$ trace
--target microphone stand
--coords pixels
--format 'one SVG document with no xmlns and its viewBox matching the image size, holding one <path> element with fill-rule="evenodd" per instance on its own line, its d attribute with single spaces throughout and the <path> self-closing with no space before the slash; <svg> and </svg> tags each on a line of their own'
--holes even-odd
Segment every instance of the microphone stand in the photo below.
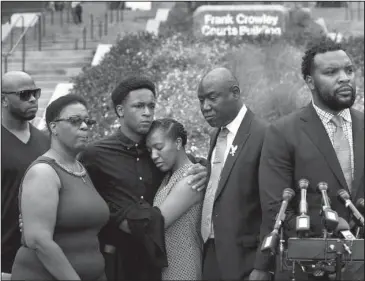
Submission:
<svg viewBox="0 0 365 281">
<path fill-rule="evenodd" d="M 281 227 L 280 230 L 280 242 L 279 246 L 280 254 L 280 271 L 283 272 L 284 270 L 284 264 L 283 260 L 284 256 L 284 238 L 283 227 Z"/>
<path fill-rule="evenodd" d="M 342 258 L 343 254 L 342 254 L 341 250 L 338 250 L 336 253 L 336 268 L 335 266 L 336 272 L 336 279 L 334 280 L 342 280 Z"/>
<path fill-rule="evenodd" d="M 295 261 L 293 261 L 292 264 L 291 279 L 291 281 L 295 281 Z"/>
</svg>

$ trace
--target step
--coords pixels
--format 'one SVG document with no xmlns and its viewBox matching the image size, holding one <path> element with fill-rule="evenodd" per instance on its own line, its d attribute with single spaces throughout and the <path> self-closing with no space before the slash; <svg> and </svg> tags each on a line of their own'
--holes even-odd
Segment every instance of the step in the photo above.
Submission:
<svg viewBox="0 0 365 281">
<path fill-rule="evenodd" d="M 74 54 L 67 56 L 58 55 L 56 56 L 49 56 L 45 55 L 40 58 L 40 57 L 30 55 L 31 51 L 27 51 L 29 52 L 26 52 L 26 62 L 30 62 L 34 61 L 39 62 L 41 58 L 42 59 L 47 58 L 52 58 L 52 61 L 57 62 L 64 62 L 66 57 L 68 61 L 74 61 L 81 60 L 86 62 L 92 59 L 92 55 L 91 54 L 87 55 L 82 54 L 78 54 L 79 51 L 74 51 Z M 10 56 L 8 59 L 8 63 L 21 63 L 22 61 L 22 57 L 21 55 L 19 56 Z M 62 51 L 63 50 L 59 51 L 62 52 Z"/>
<path fill-rule="evenodd" d="M 46 97 L 42 99 L 41 97 L 38 101 L 38 107 L 39 109 L 44 108 L 46 108 L 48 104 L 50 98 L 48 97 L 50 96 L 46 96 Z"/>
<path fill-rule="evenodd" d="M 51 88 L 45 89 L 41 88 L 41 96 L 39 100 L 43 99 L 42 100 L 43 105 L 45 102 L 47 105 L 50 98 L 53 94 L 56 87 L 56 85 L 54 88 L 50 89 Z M 38 82 L 36 82 L 37 87 L 38 86 Z"/>
<path fill-rule="evenodd" d="M 58 79 L 62 79 L 63 80 L 58 83 L 66 83 L 70 82 L 70 81 L 73 76 L 73 75 L 68 76 L 65 74 L 61 76 L 57 74 L 52 74 L 54 73 L 48 74 L 49 73 L 45 74 L 39 75 L 41 74 L 32 75 L 33 79 L 36 81 L 44 81 L 42 82 L 51 81 L 58 81 Z"/>
<path fill-rule="evenodd" d="M 62 79 L 62 77 L 59 78 L 61 79 L 51 81 L 47 80 L 46 81 L 42 80 L 37 80 L 33 78 L 36 82 L 37 86 L 38 87 L 42 89 L 49 89 L 55 88 L 55 87 L 58 83 L 65 82 L 63 81 L 67 79 Z"/>
<path fill-rule="evenodd" d="M 46 69 L 48 70 L 40 69 L 33 69 L 29 67 L 25 67 L 25 69 L 24 71 L 28 73 L 28 74 L 32 76 L 35 75 L 44 75 L 48 74 L 59 75 L 68 75 L 67 72 L 68 74 L 67 70 L 63 69 Z M 23 69 L 19 68 L 13 67 L 11 65 L 8 67 L 8 71 L 20 71 Z"/>
<path fill-rule="evenodd" d="M 45 71 L 59 69 L 73 68 L 78 67 L 82 67 L 86 65 L 84 64 L 88 64 L 88 61 L 71 61 L 57 62 L 53 63 L 50 59 L 37 63 L 38 62 L 26 62 L 25 67 L 26 69 L 43 70 Z M 8 69 L 16 68 L 17 69 L 21 69 L 23 64 L 19 63 L 11 63 L 9 64 L 8 65 Z"/>
<path fill-rule="evenodd" d="M 48 51 L 52 50 L 56 51 L 69 50 L 90 50 L 88 51 L 95 49 L 96 47 L 99 43 L 97 42 L 87 42 L 85 48 L 84 47 L 82 42 L 78 42 L 77 47 L 76 46 L 75 42 L 66 42 L 64 43 L 54 43 L 52 44 L 48 43 L 44 45 L 42 45 L 41 50 Z M 31 51 L 35 51 L 39 49 L 37 45 L 31 45 L 27 47 L 27 50 Z"/>
<path fill-rule="evenodd" d="M 53 50 L 49 50 L 39 51 L 36 50 L 32 51 L 27 51 L 27 55 L 35 59 L 36 58 L 40 59 L 44 57 L 63 57 L 61 58 L 70 57 L 76 57 L 74 56 L 81 57 L 92 57 L 92 51 L 88 50 L 80 50 L 74 51 L 76 50 L 63 50 L 57 51 Z M 21 58 L 22 54 L 21 52 L 15 52 L 12 54 L 12 58 Z"/>
<path fill-rule="evenodd" d="M 36 69 L 26 68 L 26 72 L 33 77 L 34 76 L 41 75 L 39 76 L 48 75 L 61 75 L 65 77 L 70 77 L 76 76 L 80 73 L 82 72 L 82 67 L 72 67 L 65 69 L 49 69 L 45 71 L 45 70 Z"/>
<path fill-rule="evenodd" d="M 79 60 L 88 60 L 92 58 L 92 51 L 86 51 L 89 53 L 85 53 L 85 50 L 72 50 L 73 52 L 71 55 L 63 54 L 66 51 L 62 50 L 57 51 L 53 50 L 46 50 L 37 52 L 44 52 L 44 54 L 39 56 L 40 55 L 33 55 L 33 53 L 38 51 L 26 51 L 25 55 L 26 61 L 35 61 L 41 63 L 46 59 L 50 59 L 53 61 L 59 61 L 61 62 Z M 23 57 L 21 53 L 19 54 L 15 54 L 13 53 L 12 55 L 8 57 L 8 62 L 21 62 Z M 52 55 L 48 54 L 49 51 L 59 52 Z"/>
</svg>

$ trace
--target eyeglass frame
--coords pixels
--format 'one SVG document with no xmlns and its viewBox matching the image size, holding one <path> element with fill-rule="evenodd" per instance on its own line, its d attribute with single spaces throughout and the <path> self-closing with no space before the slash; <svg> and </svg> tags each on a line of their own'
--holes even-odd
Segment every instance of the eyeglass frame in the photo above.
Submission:
<svg viewBox="0 0 365 281">
<path fill-rule="evenodd" d="M 89 127 L 90 127 L 96 124 L 96 120 L 89 118 L 83 118 L 76 116 L 70 116 L 72 117 L 64 118 L 59 118 L 52 121 L 50 122 L 60 122 L 62 121 L 70 123 L 71 125 L 81 127 L 82 123 L 84 123 Z M 77 124 L 70 121 L 74 118 L 77 118 L 79 122 L 82 121 L 78 126 Z"/>
<path fill-rule="evenodd" d="M 32 95 L 37 101 L 40 98 L 41 94 L 41 88 L 37 88 L 35 89 L 28 89 L 19 91 L 9 92 L 0 92 L 3 94 L 14 94 L 18 96 L 21 101 L 29 101 Z M 24 92 L 29 92 L 32 91 L 31 95 L 30 93 L 28 97 L 29 98 L 23 98 L 21 97 Z"/>
</svg>

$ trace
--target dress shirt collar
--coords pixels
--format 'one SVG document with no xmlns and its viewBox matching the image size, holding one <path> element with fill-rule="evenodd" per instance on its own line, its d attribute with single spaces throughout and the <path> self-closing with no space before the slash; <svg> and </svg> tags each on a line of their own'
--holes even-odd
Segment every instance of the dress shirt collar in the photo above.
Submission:
<svg viewBox="0 0 365 281">
<path fill-rule="evenodd" d="M 312 99 L 312 104 L 316 112 L 322 121 L 322 122 L 326 123 L 326 124 L 330 122 L 334 115 L 331 113 L 322 109 L 315 105 L 314 101 Z M 337 115 L 342 117 L 345 121 L 351 123 L 352 121 L 350 111 L 348 108 L 339 112 Z"/>
<path fill-rule="evenodd" d="M 133 147 L 139 148 L 140 149 L 144 149 L 145 147 L 145 141 L 144 137 L 139 143 L 137 143 L 129 138 L 122 132 L 120 127 L 119 127 L 116 134 L 117 138 L 121 141 L 122 145 L 129 149 Z"/>
<path fill-rule="evenodd" d="M 236 135 L 247 111 L 247 107 L 244 105 L 243 105 L 234 120 L 227 125 L 225 126 L 229 131 L 231 133 L 235 135 Z"/>
</svg>

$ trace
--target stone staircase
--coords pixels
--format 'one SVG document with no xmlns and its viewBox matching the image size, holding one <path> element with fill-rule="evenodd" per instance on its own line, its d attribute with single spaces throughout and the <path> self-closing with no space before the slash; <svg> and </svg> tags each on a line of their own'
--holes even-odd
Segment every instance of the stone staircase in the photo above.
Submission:
<svg viewBox="0 0 365 281">
<path fill-rule="evenodd" d="M 97 45 L 102 43 L 107 44 L 114 44 L 117 38 L 127 32 L 136 32 L 144 30 L 148 19 L 154 17 L 156 12 L 155 10 L 147 11 L 133 11 L 125 10 L 117 16 L 115 11 L 111 17 L 111 11 L 107 11 L 105 3 L 101 2 L 85 2 L 83 16 L 83 24 L 79 25 L 75 25 L 72 21 L 72 15 L 67 16 L 67 11 L 62 12 L 54 12 L 52 16 L 50 12 L 45 13 L 41 23 L 45 23 L 45 31 L 41 30 L 41 51 L 38 50 L 39 38 L 39 25 L 29 28 L 25 38 L 26 42 L 26 48 L 25 71 L 33 77 L 37 86 L 42 89 L 42 93 L 39 103 L 39 109 L 33 124 L 37 125 L 43 116 L 46 107 L 54 92 L 56 86 L 60 83 L 69 83 L 71 77 L 77 76 L 81 72 L 83 67 L 91 64 Z M 12 54 L 8 59 L 7 71 L 22 69 L 22 44 L 20 43 Z M 2 43 L 2 53 L 7 53 L 11 48 L 9 35 Z M 13 45 L 17 42 L 22 31 L 20 27 L 13 30 Z M 91 12 L 93 13 L 94 31 L 94 37 L 91 36 Z M 108 13 L 107 35 L 105 32 L 105 13 Z M 102 36 L 99 36 L 99 23 L 103 21 L 102 30 Z M 87 33 L 84 47 L 83 32 L 85 26 Z M 2 56 L 2 73 L 5 72 L 4 65 L 4 61 Z M 76 50 L 76 41 L 78 41 Z"/>
<path fill-rule="evenodd" d="M 46 50 L 44 51 L 27 51 L 27 56 L 25 68 L 27 73 L 29 73 L 34 79 L 37 86 L 42 89 L 42 94 L 39 103 L 39 109 L 37 113 L 37 116 L 33 123 L 37 124 L 42 116 L 47 105 L 54 92 L 56 86 L 60 83 L 68 83 L 71 77 L 78 75 L 82 70 L 83 67 L 89 65 L 93 57 L 93 50 Z M 15 70 L 20 70 L 22 61 L 21 52 L 18 51 L 14 53 L 9 61 L 8 67 L 8 71 Z"/>
</svg>

